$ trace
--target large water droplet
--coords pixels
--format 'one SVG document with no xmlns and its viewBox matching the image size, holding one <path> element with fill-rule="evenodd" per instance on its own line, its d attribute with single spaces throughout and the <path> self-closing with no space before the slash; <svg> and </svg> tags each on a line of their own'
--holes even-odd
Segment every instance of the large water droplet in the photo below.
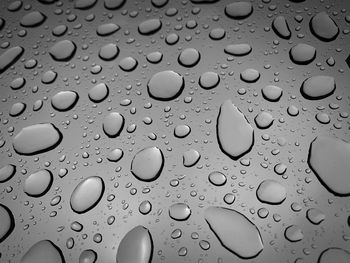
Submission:
<svg viewBox="0 0 350 263">
<path fill-rule="evenodd" d="M 330 41 L 335 40 L 339 33 L 339 29 L 337 25 L 331 17 L 325 12 L 320 12 L 311 18 L 310 23 L 310 29 L 313 34 L 318 38 L 323 41 Z"/>
<path fill-rule="evenodd" d="M 350 196 L 350 175 L 349 177 L 350 164 L 349 160 L 350 156 L 350 144 L 344 141 L 335 138 L 323 136 L 318 136 L 311 142 L 309 151 L 308 162 L 310 167 L 323 185 L 331 192 L 336 195 L 343 196 Z"/>
<path fill-rule="evenodd" d="M 32 174 L 27 178 L 26 179 L 24 183 L 24 192 L 28 195 L 32 197 L 39 197 L 44 195 L 50 188 L 53 182 L 53 176 L 51 172 L 48 170 L 44 169 L 36 172 Z"/>
<path fill-rule="evenodd" d="M 254 258 L 254 257 L 258 256 L 263 249 L 263 243 L 258 228 L 246 217 L 242 214 L 234 210 L 221 207 L 210 207 L 205 210 L 204 215 L 207 222 L 210 228 L 214 233 L 222 245 L 231 252 L 244 259 Z"/>
<path fill-rule="evenodd" d="M 70 204 L 73 211 L 80 214 L 87 212 L 96 206 L 102 197 L 105 188 L 104 183 L 101 177 L 96 176 L 92 176 L 85 179 L 77 185 L 72 194 L 70 198 Z"/>
<path fill-rule="evenodd" d="M 62 40 L 58 42 L 50 49 L 50 51 L 49 52 L 52 58 L 57 61 L 69 61 L 74 55 L 76 51 L 76 44 L 73 42 L 69 40 Z"/>
<path fill-rule="evenodd" d="M 256 192 L 257 197 L 261 202 L 269 204 L 281 204 L 286 198 L 286 188 L 278 182 L 274 180 L 267 179 L 260 183 L 260 184 Z"/>
<path fill-rule="evenodd" d="M 164 157 L 162 152 L 159 148 L 155 147 L 148 147 L 136 153 L 132 161 L 131 166 L 131 171 L 136 178 L 142 181 L 153 181 L 157 179 L 160 175 L 162 171 L 164 164 Z"/>
<path fill-rule="evenodd" d="M 250 2 L 238 1 L 240 2 L 236 2 L 226 5 L 225 10 L 225 14 L 229 17 L 235 19 L 243 19 L 251 15 L 253 11 L 253 7 L 251 3 Z"/>
<path fill-rule="evenodd" d="M 333 77 L 329 76 L 317 75 L 319 76 L 314 76 L 307 79 L 303 82 L 300 90 L 302 95 L 307 99 L 313 100 L 317 100 L 325 98 L 329 96 L 335 92 L 336 86 L 335 81 Z"/>
<path fill-rule="evenodd" d="M 0 223 L 1 221 L 0 228 L 0 243 L 2 242 L 10 235 L 14 228 L 15 224 L 14 218 L 12 213 L 9 208 L 4 205 L 0 204 Z"/>
<path fill-rule="evenodd" d="M 178 203 L 171 205 L 169 208 L 169 216 L 173 219 L 177 221 L 183 221 L 187 220 L 190 216 L 192 212 L 188 205 L 184 203 Z"/>
<path fill-rule="evenodd" d="M 74 91 L 62 91 L 57 93 L 52 97 L 51 102 L 53 108 L 59 111 L 67 111 L 73 108 L 77 102 L 79 98 L 78 94 Z"/>
<path fill-rule="evenodd" d="M 103 123 L 103 130 L 107 136 L 113 138 L 119 136 L 124 126 L 124 116 L 117 112 L 111 112 L 104 118 Z"/>
<path fill-rule="evenodd" d="M 64 263 L 65 261 L 62 252 L 55 244 L 48 240 L 43 240 L 36 243 L 25 253 L 20 262 L 21 263 Z"/>
<path fill-rule="evenodd" d="M 152 259 L 153 251 L 153 242 L 152 237 L 148 229 L 142 226 L 137 226 L 131 230 L 124 236 L 119 245 L 116 258 L 117 263 L 150 263 Z"/>
<path fill-rule="evenodd" d="M 250 151 L 253 145 L 254 141 L 254 130 L 245 117 L 239 110 L 236 106 L 234 106 L 230 100 L 226 100 L 221 106 L 217 120 L 217 136 L 220 148 L 228 156 L 233 159 L 237 159 Z"/>
<path fill-rule="evenodd" d="M 155 99 L 159 100 L 163 100 L 165 101 L 174 99 L 180 95 L 184 87 L 184 78 L 179 74 L 173 71 L 167 70 L 169 71 L 164 71 L 154 74 L 151 78 L 148 83 L 148 91 L 150 96 Z"/>
<path fill-rule="evenodd" d="M 32 155 L 48 151 L 56 147 L 61 141 L 63 137 L 59 130 L 51 123 L 45 123 L 41 124 L 37 124 L 25 127 L 17 134 L 13 140 L 13 145 L 14 149 L 18 154 L 25 155 Z"/>
</svg>

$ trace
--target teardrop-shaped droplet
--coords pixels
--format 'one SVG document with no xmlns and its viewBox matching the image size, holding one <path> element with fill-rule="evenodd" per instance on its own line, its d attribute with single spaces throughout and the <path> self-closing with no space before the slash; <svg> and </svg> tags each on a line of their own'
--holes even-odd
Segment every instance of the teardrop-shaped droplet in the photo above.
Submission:
<svg viewBox="0 0 350 263">
<path fill-rule="evenodd" d="M 239 110 L 236 106 L 234 106 L 230 100 L 226 100 L 221 106 L 217 120 L 217 136 L 220 148 L 228 156 L 233 159 L 237 159 L 250 151 L 253 145 L 254 141 L 254 131 L 252 127 L 249 123 L 246 118 Z"/>
<path fill-rule="evenodd" d="M 258 228 L 246 217 L 242 214 L 234 210 L 221 207 L 210 207 L 205 210 L 204 215 L 207 222 L 210 228 L 214 233 L 222 245 L 224 247 L 241 258 L 246 259 L 253 258 L 259 255 L 263 248 L 263 242 Z"/>
</svg>

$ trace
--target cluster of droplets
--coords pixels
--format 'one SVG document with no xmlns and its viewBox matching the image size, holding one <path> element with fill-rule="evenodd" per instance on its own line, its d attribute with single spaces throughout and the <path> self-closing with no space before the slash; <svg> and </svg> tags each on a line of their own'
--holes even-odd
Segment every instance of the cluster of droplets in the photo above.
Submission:
<svg viewBox="0 0 350 263">
<path fill-rule="evenodd" d="M 185 236 L 185 224 L 198 221 L 198 230 L 190 235 L 201 250 L 200 263 L 208 252 L 216 254 L 215 246 L 220 245 L 234 256 L 244 260 L 262 257 L 269 246 L 274 247 L 275 241 L 268 242 L 268 236 L 261 220 L 273 218 L 267 225 L 269 234 L 275 223 L 278 227 L 276 235 L 284 235 L 288 245 L 302 243 L 309 234 L 306 227 L 281 215 L 286 208 L 297 214 L 304 209 L 294 198 L 296 193 L 301 195 L 312 181 L 313 173 L 322 187 L 341 201 L 350 196 L 349 158 L 350 146 L 344 131 L 348 115 L 347 110 L 333 113 L 342 106 L 329 102 L 329 112 L 317 103 L 335 97 L 343 105 L 348 93 L 337 78 L 345 72 L 340 67 L 337 74 L 316 74 L 313 66 L 326 70 L 320 62 L 322 45 L 328 42 L 346 45 L 350 19 L 345 8 L 340 11 L 345 20 L 340 23 L 338 12 L 321 11 L 305 9 L 305 18 L 302 9 L 303 1 L 289 0 L 282 8 L 268 0 L 250 1 L 193 0 L 176 3 L 166 0 L 152 0 L 143 8 L 139 2 L 120 0 L 76 0 L 70 3 L 53 0 L 39 0 L 33 4 L 12 0 L 0 16 L 1 44 L 0 64 L 1 84 L 5 90 L 0 118 L 3 125 L 14 124 L 1 132 L 0 145 L 2 155 L 13 160 L 0 167 L 0 184 L 4 189 L 0 196 L 0 245 L 16 239 L 15 233 L 31 227 L 16 216 L 26 218 L 6 197 L 19 187 L 22 191 L 10 200 L 30 208 L 30 213 L 34 213 L 36 201 L 44 212 L 50 209 L 49 218 L 56 218 L 68 213 L 70 222 L 62 221 L 55 232 L 68 234 L 63 248 L 49 235 L 23 247 L 18 257 L 20 263 L 67 262 L 71 251 L 78 251 L 79 255 L 74 261 L 92 263 L 103 257 L 103 252 L 93 248 L 103 244 L 112 229 L 115 246 L 111 250 L 117 263 L 150 262 L 157 256 L 162 260 L 169 260 L 161 250 L 153 251 L 160 245 L 159 234 L 168 233 L 179 260 L 193 255 L 195 249 L 181 243 Z M 271 30 L 274 34 L 273 49 L 262 52 L 265 56 L 279 54 L 278 47 L 283 42 L 289 71 L 310 65 L 311 71 L 284 82 L 280 81 L 279 72 L 274 73 L 274 79 L 270 82 L 268 70 L 275 65 L 265 64 L 263 70 L 249 62 L 261 59 L 261 49 L 249 35 L 260 29 L 263 35 Z M 312 136 L 301 160 L 308 165 L 304 184 L 291 178 L 302 172 L 301 168 L 290 168 L 301 149 L 295 150 L 295 156 L 288 158 L 288 164 L 279 156 L 292 151 L 288 139 L 282 136 L 271 139 L 267 132 L 279 134 L 284 129 L 293 134 L 310 114 L 320 127 L 331 126 L 324 134 L 314 127 L 302 127 L 301 138 L 307 130 Z M 305 204 L 304 218 L 321 232 L 325 220 L 331 222 L 331 212 L 325 212 L 320 204 Z M 346 246 L 322 247 L 317 256 L 319 262 L 350 262 L 350 254 Z M 350 64 L 349 57 L 336 61 L 335 54 L 324 61 L 329 66 Z M 31 50 L 23 40 L 39 32 L 41 40 L 36 41 Z M 88 248 L 83 241 L 90 237 L 87 220 L 91 215 L 94 227 Z M 214 26 L 204 23 L 201 13 L 209 11 Z M 291 25 L 306 23 L 302 30 L 314 38 L 314 45 L 300 31 L 299 24 L 293 29 Z M 268 5 L 268 23 L 257 18 Z M 303 262 L 311 252 L 304 248 L 304 257 L 293 258 L 294 262 Z M 258 176 L 253 170 L 257 167 L 273 172 Z M 294 22 L 287 12 L 277 10 L 296 8 Z M 275 164 L 265 153 L 266 149 L 279 160 Z M 11 21 L 10 14 L 21 14 L 20 20 Z M 316 114 L 302 105 L 316 105 Z M 158 224 L 165 217 L 171 228 Z M 82 138 L 77 138 L 74 129 L 83 130 Z M 11 253 L 0 252 L 0 262 Z M 298 119 L 286 128 L 286 119 Z M 44 216 L 32 225 L 45 224 Z M 115 200 L 120 200 L 121 209 L 116 211 Z M 347 242 L 350 238 L 344 230 L 343 241 Z M 350 215 L 343 224 L 350 228 Z M 20 41 L 11 41 L 15 31 Z M 48 208 L 43 198 L 50 196 Z M 215 25 L 221 19 L 229 24 Z M 60 17 L 58 25 L 51 16 Z M 48 154 L 59 154 L 56 160 Z M 107 225 L 106 230 L 95 225 Z M 125 182 L 125 190 L 118 186 Z M 349 214 L 349 206 L 342 211 Z M 261 29 L 256 20 L 263 23 Z M 300 145 L 297 138 L 294 147 Z M 232 33 L 240 35 L 235 39 Z"/>
</svg>

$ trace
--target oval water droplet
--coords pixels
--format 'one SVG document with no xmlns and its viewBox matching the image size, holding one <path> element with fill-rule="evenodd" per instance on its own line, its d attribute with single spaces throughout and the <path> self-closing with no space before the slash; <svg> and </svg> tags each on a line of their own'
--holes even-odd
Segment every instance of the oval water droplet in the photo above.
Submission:
<svg viewBox="0 0 350 263">
<path fill-rule="evenodd" d="M 142 181 L 147 181 L 147 182 L 156 180 L 160 175 L 162 171 L 164 164 L 164 157 L 162 152 L 159 148 L 155 147 L 148 147 L 136 153 L 132 161 L 131 166 L 131 171 L 136 178 Z"/>
<path fill-rule="evenodd" d="M 102 197 L 105 188 L 103 179 L 97 176 L 92 176 L 85 179 L 76 186 L 71 195 L 70 200 L 70 204 L 73 211 L 79 214 L 86 213 L 97 205 Z"/>
<path fill-rule="evenodd" d="M 17 134 L 13 140 L 13 145 L 14 149 L 18 154 L 25 155 L 33 155 L 48 151 L 54 149 L 61 141 L 63 137 L 61 133 L 53 124 L 49 123 L 44 123 L 42 124 L 37 124 L 25 127 Z"/>
</svg>

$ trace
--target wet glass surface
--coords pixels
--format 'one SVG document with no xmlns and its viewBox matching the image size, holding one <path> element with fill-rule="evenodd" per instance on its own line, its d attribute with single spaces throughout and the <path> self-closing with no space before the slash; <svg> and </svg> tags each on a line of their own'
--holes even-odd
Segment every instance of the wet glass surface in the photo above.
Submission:
<svg viewBox="0 0 350 263">
<path fill-rule="evenodd" d="M 176 262 L 231 262 L 350 263 L 350 137 L 349 133 L 350 91 L 350 2 L 346 0 L 69 0 L 1 0 L 0 5 L 0 106 L 0 263 L 113 262 L 121 263 Z"/>
</svg>

